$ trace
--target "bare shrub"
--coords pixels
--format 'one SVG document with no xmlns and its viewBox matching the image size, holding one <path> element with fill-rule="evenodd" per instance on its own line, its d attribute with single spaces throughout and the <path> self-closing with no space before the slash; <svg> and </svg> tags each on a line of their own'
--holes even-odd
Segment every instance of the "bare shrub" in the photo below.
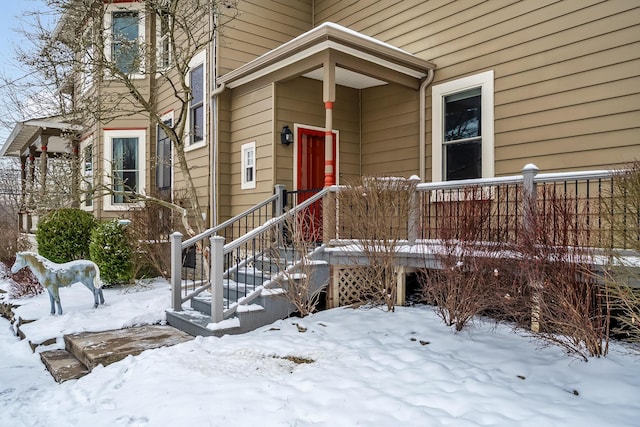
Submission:
<svg viewBox="0 0 640 427">
<path fill-rule="evenodd" d="M 157 275 L 167 278 L 170 273 L 170 250 L 169 237 L 175 227 L 175 213 L 172 209 L 149 201 L 143 208 L 129 210 L 131 224 L 127 231 L 131 234 L 134 245 L 134 277 L 138 277 L 142 272 L 146 275 Z"/>
<path fill-rule="evenodd" d="M 518 251 L 521 255 L 520 268 L 530 285 L 532 330 L 536 337 L 546 342 L 560 345 L 570 353 L 582 356 L 604 356 L 608 352 L 610 312 L 607 291 L 596 282 L 592 250 L 589 246 L 589 229 L 582 222 L 586 215 L 586 206 L 574 195 L 559 191 L 553 186 L 540 188 L 538 199 L 545 202 L 540 206 L 531 205 L 533 211 L 525 213 L 530 219 L 521 233 Z M 514 313 L 514 317 L 526 316 L 526 313 Z"/>
<path fill-rule="evenodd" d="M 613 246 L 609 256 L 613 262 L 604 275 L 611 305 L 613 332 L 626 340 L 636 343 L 640 343 L 640 266 L 629 260 L 628 255 L 638 256 L 640 252 L 640 161 L 636 161 L 620 172 L 614 177 L 610 196 L 605 204 L 604 213 L 605 222 L 611 231 Z"/>
<path fill-rule="evenodd" d="M 437 215 L 439 243 L 434 254 L 437 270 L 425 270 L 419 277 L 423 296 L 426 302 L 435 305 L 437 312 L 446 324 L 455 327 L 456 331 L 462 330 L 476 315 L 489 314 L 499 319 L 515 320 L 513 314 L 516 306 L 522 306 L 524 285 L 522 277 L 518 275 L 514 259 L 508 254 L 507 233 L 511 228 L 511 224 L 506 220 L 499 226 L 490 223 L 496 216 L 498 208 L 488 196 L 492 193 L 478 187 L 468 187 L 447 195 L 432 208 L 439 213 Z M 488 234 L 491 225 L 491 235 L 494 241 L 482 241 Z"/>
<path fill-rule="evenodd" d="M 311 209 L 306 209 L 289 215 L 282 229 L 283 235 L 274 240 L 279 243 L 272 249 L 281 278 L 285 284 L 285 296 L 295 307 L 299 315 L 303 317 L 316 311 L 326 284 L 317 285 L 313 280 L 313 276 L 316 264 L 309 256 L 317 246 L 315 242 L 317 226 L 316 216 L 312 206 Z"/>
<path fill-rule="evenodd" d="M 414 207 L 411 202 L 411 196 L 415 191 L 416 182 L 402 178 L 384 177 L 365 177 L 360 180 L 350 183 L 338 193 L 337 200 L 340 211 L 340 229 L 354 239 L 353 243 L 368 262 L 365 279 L 360 288 L 360 301 L 382 306 L 390 311 L 394 311 L 397 297 L 397 285 L 396 270 L 398 253 L 408 237 L 407 224 Z M 359 263 L 355 258 L 354 263 Z"/>
<path fill-rule="evenodd" d="M 15 299 L 30 296 L 34 296 L 43 292 L 43 288 L 36 278 L 28 268 L 23 269 L 14 274 L 9 271 L 15 260 L 15 252 L 11 257 L 0 262 L 0 277 L 5 277 L 10 281 L 9 293 L 9 297 Z"/>
</svg>

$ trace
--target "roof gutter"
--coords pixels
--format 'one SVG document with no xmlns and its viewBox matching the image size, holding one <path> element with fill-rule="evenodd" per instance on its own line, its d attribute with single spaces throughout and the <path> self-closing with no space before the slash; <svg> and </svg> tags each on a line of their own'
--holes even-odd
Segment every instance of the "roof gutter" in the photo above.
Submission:
<svg viewBox="0 0 640 427">
<path fill-rule="evenodd" d="M 425 157 L 426 153 L 426 116 L 425 112 L 426 102 L 426 88 L 433 82 L 435 73 L 434 69 L 430 68 L 426 77 L 421 84 L 419 90 L 420 108 L 419 131 L 419 141 L 420 163 L 419 168 L 420 178 L 423 183 L 426 179 L 426 161 Z"/>
</svg>

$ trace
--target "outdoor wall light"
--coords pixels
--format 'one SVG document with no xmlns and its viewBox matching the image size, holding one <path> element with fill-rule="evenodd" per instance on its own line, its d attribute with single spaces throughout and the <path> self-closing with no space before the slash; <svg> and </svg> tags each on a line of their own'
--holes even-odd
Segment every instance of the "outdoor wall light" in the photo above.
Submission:
<svg viewBox="0 0 640 427">
<path fill-rule="evenodd" d="M 293 143 L 294 138 L 293 137 L 293 133 L 290 128 L 286 125 L 282 127 L 281 136 L 281 144 L 287 146 Z"/>
</svg>

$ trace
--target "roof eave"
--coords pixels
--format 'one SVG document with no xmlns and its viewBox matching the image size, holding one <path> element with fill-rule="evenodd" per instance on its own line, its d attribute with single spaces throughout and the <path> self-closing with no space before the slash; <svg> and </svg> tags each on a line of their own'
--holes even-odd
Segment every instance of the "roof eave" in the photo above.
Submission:
<svg viewBox="0 0 640 427">
<path fill-rule="evenodd" d="M 233 70 L 218 78 L 218 82 L 233 88 L 235 82 L 241 79 L 246 82 L 248 76 L 266 67 L 277 65 L 283 67 L 287 65 L 287 61 L 292 55 L 309 50 L 325 41 L 329 45 L 336 46 L 340 45 L 356 50 L 385 62 L 395 64 L 401 68 L 410 69 L 425 75 L 428 71 L 437 68 L 433 63 L 421 59 L 410 53 L 332 23 L 325 23 L 293 39 L 234 70 Z"/>
</svg>

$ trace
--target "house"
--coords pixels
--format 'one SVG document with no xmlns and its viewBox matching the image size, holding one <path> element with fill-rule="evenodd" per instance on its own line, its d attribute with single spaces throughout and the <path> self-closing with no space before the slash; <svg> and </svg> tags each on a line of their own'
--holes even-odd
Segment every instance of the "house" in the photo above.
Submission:
<svg viewBox="0 0 640 427">
<path fill-rule="evenodd" d="M 513 175 L 532 162 L 545 172 L 592 170 L 618 167 L 640 156 L 640 4 L 626 1 L 430 1 L 306 0 L 291 2 L 263 0 L 219 2 L 218 15 L 201 19 L 201 31 L 211 36 L 209 42 L 192 55 L 184 75 L 191 95 L 186 105 L 172 96 L 170 83 L 156 76 L 172 72 L 171 51 L 166 49 L 162 17 L 148 15 L 139 1 L 105 1 L 104 27 L 130 41 L 139 40 L 157 48 L 159 61 L 153 74 L 139 68 L 127 71 L 140 74 L 135 84 L 156 90 L 154 116 L 141 111 L 87 124 L 71 144 L 83 159 L 85 178 L 112 186 L 110 175 L 126 176 L 135 191 L 170 190 L 174 198 L 185 188 L 185 169 L 177 164 L 162 124 L 185 120 L 184 151 L 206 226 L 215 226 L 272 196 L 276 184 L 297 191 L 313 191 L 365 175 L 418 176 L 423 183 Z M 22 157 L 24 165 L 38 148 L 46 123 L 34 122 L 32 127 L 16 128 L 0 153 Z M 94 78 L 86 67 L 76 77 L 74 95 L 93 90 L 101 101 L 114 94 L 126 98 L 127 90 L 107 78 Z M 118 193 L 107 193 L 95 198 L 84 198 L 81 206 L 101 218 L 118 217 L 132 205 Z M 135 153 L 130 165 L 113 163 L 120 149 Z M 118 45 L 105 46 L 105 55 L 115 55 Z"/>
<path fill-rule="evenodd" d="M 239 0 L 235 17 L 223 25 L 214 40 L 193 56 L 188 79 L 201 79 L 203 91 L 189 107 L 203 124 L 196 135 L 188 128 L 187 158 L 208 225 L 219 223 L 270 195 L 275 184 L 283 184 L 289 189 L 304 190 L 347 181 L 351 177 L 372 174 L 419 176 L 423 182 L 506 175 L 518 172 L 525 163 L 534 163 L 543 171 L 589 170 L 623 164 L 640 156 L 639 57 L 638 5 L 633 2 L 473 2 L 442 2 L 304 1 L 289 3 Z M 140 189 L 181 189 L 181 169 L 167 162 L 169 155 L 162 131 L 142 112 L 88 125 L 76 141 L 79 155 L 85 157 L 84 173 L 98 180 L 109 174 L 114 145 L 137 142 L 136 165 L 128 171 Z M 144 14 L 141 2 L 106 1 L 105 28 L 125 28 L 126 38 L 148 38 L 150 44 L 161 46 L 161 35 L 150 28 L 162 25 Z M 29 146 L 40 154 L 42 145 L 32 130 L 47 131 L 46 123 L 36 123 L 35 127 L 19 124 L 4 145 L 1 154 L 29 159 Z M 120 197 L 104 194 L 81 204 L 101 219 L 119 215 L 129 205 Z M 178 111 L 161 80 L 142 72 L 137 84 L 158 86 L 157 109 L 167 121 Z M 86 78 L 86 70 L 77 77 L 75 94 L 81 85 L 98 86 L 103 91 L 123 92 L 109 80 Z M 286 144 L 281 143 L 283 130 L 292 132 Z"/>
</svg>

